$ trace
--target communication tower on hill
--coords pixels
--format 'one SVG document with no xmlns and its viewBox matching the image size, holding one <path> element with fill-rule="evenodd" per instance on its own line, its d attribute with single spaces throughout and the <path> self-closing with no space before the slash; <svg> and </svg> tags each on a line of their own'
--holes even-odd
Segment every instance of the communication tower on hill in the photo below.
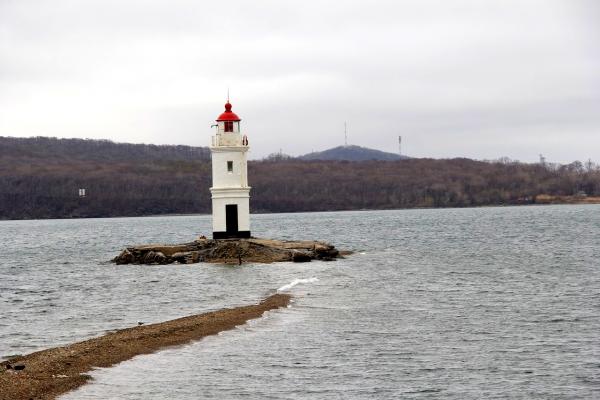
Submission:
<svg viewBox="0 0 600 400">
<path fill-rule="evenodd" d="M 398 136 L 399 148 L 399 154 L 401 157 L 402 153 L 401 148 L 402 140 L 402 136 Z"/>
<path fill-rule="evenodd" d="M 349 146 L 348 145 L 347 128 L 347 124 L 345 120 L 344 124 L 344 128 L 345 142 L 345 147 Z"/>
</svg>

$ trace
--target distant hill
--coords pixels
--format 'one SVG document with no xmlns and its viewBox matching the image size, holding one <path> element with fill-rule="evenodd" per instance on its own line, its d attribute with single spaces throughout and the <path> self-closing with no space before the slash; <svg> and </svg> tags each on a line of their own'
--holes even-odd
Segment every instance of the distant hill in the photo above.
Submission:
<svg viewBox="0 0 600 400">
<path fill-rule="evenodd" d="M 383 161 L 391 161 L 410 158 L 409 157 L 396 154 L 354 145 L 347 146 L 340 146 L 323 151 L 310 153 L 297 158 L 304 160 L 335 160 L 358 161 L 380 160 Z"/>
</svg>

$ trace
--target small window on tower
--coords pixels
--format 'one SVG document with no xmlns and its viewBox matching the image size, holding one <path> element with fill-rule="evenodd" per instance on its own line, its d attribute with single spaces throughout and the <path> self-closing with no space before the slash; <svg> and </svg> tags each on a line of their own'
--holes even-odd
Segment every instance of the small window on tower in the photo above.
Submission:
<svg viewBox="0 0 600 400">
<path fill-rule="evenodd" d="M 233 121 L 225 121 L 224 124 L 224 131 L 227 132 L 233 132 Z"/>
<path fill-rule="evenodd" d="M 227 171 L 231 173 L 233 172 L 233 161 L 227 161 Z"/>
</svg>

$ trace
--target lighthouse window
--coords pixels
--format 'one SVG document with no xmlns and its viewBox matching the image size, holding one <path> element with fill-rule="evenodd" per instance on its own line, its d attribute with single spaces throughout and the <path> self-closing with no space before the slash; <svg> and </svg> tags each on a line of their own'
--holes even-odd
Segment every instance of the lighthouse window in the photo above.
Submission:
<svg viewBox="0 0 600 400">
<path fill-rule="evenodd" d="M 227 171 L 229 172 L 233 172 L 233 161 L 227 161 Z"/>
<path fill-rule="evenodd" d="M 227 132 L 233 132 L 233 121 L 225 121 L 224 124 L 224 131 Z"/>
</svg>

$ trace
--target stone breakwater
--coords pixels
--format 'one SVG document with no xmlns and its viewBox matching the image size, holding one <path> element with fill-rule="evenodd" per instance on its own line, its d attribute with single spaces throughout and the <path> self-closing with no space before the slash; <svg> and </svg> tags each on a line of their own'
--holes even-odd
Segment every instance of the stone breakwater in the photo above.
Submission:
<svg viewBox="0 0 600 400">
<path fill-rule="evenodd" d="M 216 263 L 230 263 L 239 264 L 246 262 L 267 263 L 288 261 L 299 262 L 307 262 L 313 260 L 333 261 L 351 252 L 341 252 L 329 243 L 316 241 L 286 241 L 267 239 L 250 238 L 252 239 L 201 239 L 188 243 L 172 245 L 154 244 L 127 247 L 117 256 L 112 261 L 118 264 L 169 264 L 173 263 L 188 264 L 203 262 Z"/>
<path fill-rule="evenodd" d="M 279 293 L 270 296 L 257 304 L 232 308 L 185 317 L 165 322 L 123 329 L 98 337 L 66 346 L 53 348 L 21 356 L 17 356 L 0 363 L 0 400 L 54 399 L 59 395 L 74 389 L 86 383 L 91 377 L 85 373 L 97 367 L 108 367 L 138 355 L 151 353 L 165 347 L 181 345 L 222 331 L 231 329 L 252 319 L 258 318 L 267 311 L 287 306 L 292 298 L 288 295 Z"/>
</svg>

